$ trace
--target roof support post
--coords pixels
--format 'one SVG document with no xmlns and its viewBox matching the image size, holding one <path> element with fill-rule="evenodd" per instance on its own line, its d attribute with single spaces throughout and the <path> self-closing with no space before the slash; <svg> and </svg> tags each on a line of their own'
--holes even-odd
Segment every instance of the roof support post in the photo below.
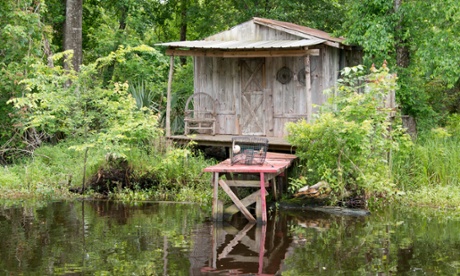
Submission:
<svg viewBox="0 0 460 276">
<path fill-rule="evenodd" d="M 306 108 L 307 122 L 311 122 L 312 116 L 312 97 L 311 84 L 310 63 L 310 56 L 311 55 L 307 54 L 304 59 L 305 73 L 305 80 L 306 100 Z"/>
<path fill-rule="evenodd" d="M 174 67 L 174 57 L 172 54 L 170 57 L 170 67 L 168 81 L 167 92 L 167 96 L 166 115 L 166 137 L 170 137 L 171 135 L 170 119 L 171 111 L 171 95 L 172 83 Z"/>
</svg>

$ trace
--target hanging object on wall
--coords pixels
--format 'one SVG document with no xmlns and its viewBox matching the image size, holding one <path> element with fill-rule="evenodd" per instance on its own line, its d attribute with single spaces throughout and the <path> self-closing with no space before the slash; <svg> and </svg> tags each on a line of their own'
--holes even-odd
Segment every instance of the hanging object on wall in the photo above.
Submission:
<svg viewBox="0 0 460 276">
<path fill-rule="evenodd" d="M 293 76 L 293 74 L 291 70 L 287 67 L 285 66 L 278 70 L 276 77 L 277 81 L 278 81 L 282 84 L 286 84 L 290 82 Z"/>
</svg>

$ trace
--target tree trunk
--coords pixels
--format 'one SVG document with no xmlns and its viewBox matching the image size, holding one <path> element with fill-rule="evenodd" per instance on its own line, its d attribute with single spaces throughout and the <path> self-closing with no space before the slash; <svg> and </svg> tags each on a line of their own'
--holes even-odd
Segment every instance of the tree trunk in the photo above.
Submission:
<svg viewBox="0 0 460 276">
<path fill-rule="evenodd" d="M 83 0 L 66 0 L 66 15 L 64 35 L 64 50 L 73 50 L 74 52 L 72 62 L 73 67 L 75 71 L 79 71 L 80 67 L 82 63 L 82 6 Z"/>
<path fill-rule="evenodd" d="M 409 50 L 406 44 L 406 41 L 401 37 L 402 35 L 402 28 L 403 16 L 401 15 L 399 19 L 398 23 L 396 27 L 396 42 L 397 40 L 396 49 L 396 56 L 397 66 L 402 68 L 406 68 L 409 66 L 410 60 Z M 394 0 L 394 12 L 397 14 L 402 4 L 403 0 Z"/>
<path fill-rule="evenodd" d="M 180 37 L 180 41 L 186 41 L 187 33 L 187 1 L 189 0 L 182 0 L 181 4 L 182 4 L 181 10 Z M 180 62 L 183 67 L 186 63 L 186 57 L 182 56 L 180 58 Z"/>
</svg>

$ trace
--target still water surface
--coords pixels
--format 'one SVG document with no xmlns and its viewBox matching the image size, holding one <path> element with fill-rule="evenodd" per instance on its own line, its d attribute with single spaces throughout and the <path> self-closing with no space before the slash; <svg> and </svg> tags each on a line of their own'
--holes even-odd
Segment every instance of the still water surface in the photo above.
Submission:
<svg viewBox="0 0 460 276">
<path fill-rule="evenodd" d="M 460 271 L 460 221 L 457 214 L 436 215 L 432 212 L 411 211 L 388 208 L 366 217 L 338 216 L 314 212 L 271 212 L 266 226 L 247 224 L 244 219 L 235 219 L 229 223 L 217 224 L 210 222 L 206 213 L 198 205 L 170 203 L 148 203 L 126 204 L 108 201 L 86 201 L 82 202 L 60 202 L 11 204 L 7 202 L 0 206 L 0 275 L 220 275 L 439 275 L 458 275 Z"/>
</svg>

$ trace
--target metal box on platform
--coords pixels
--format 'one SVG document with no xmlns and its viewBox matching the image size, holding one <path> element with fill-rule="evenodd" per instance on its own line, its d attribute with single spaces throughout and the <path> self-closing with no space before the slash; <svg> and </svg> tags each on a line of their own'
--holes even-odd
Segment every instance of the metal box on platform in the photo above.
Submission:
<svg viewBox="0 0 460 276">
<path fill-rule="evenodd" d="M 250 165 L 262 165 L 264 164 L 268 148 L 268 139 L 261 137 L 241 136 L 239 137 L 232 137 L 232 148 L 230 149 L 230 153 L 231 165 L 239 164 Z"/>
</svg>

